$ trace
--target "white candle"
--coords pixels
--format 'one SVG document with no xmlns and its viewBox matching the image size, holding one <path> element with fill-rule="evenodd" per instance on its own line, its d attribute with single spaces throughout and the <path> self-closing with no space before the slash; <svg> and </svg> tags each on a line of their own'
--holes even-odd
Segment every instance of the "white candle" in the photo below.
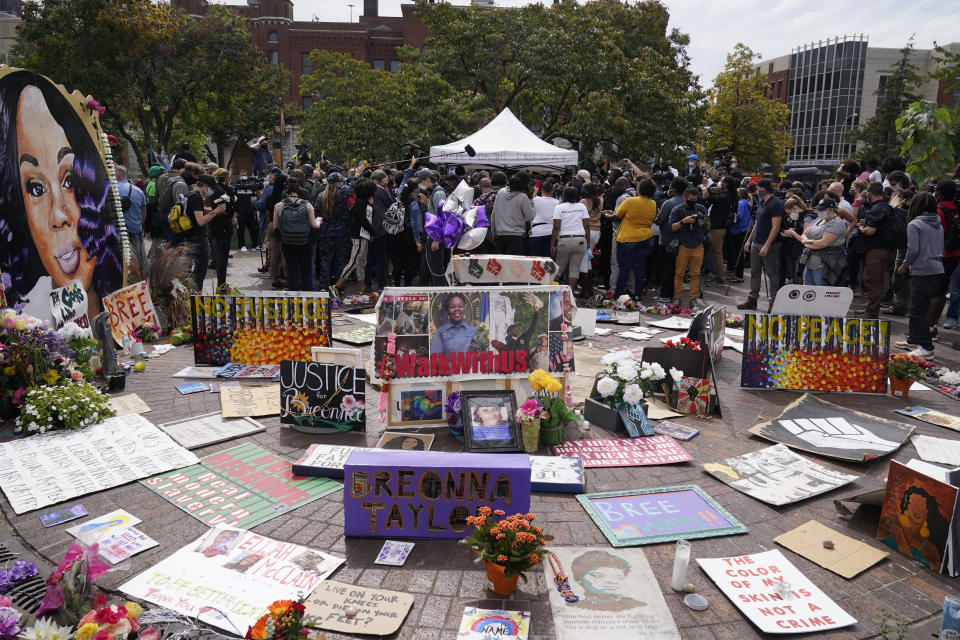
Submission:
<svg viewBox="0 0 960 640">
<path fill-rule="evenodd" d="M 686 584 L 686 579 L 690 557 L 691 547 L 689 542 L 681 539 L 676 542 L 675 553 L 671 586 L 676 591 L 684 591 Z"/>
</svg>

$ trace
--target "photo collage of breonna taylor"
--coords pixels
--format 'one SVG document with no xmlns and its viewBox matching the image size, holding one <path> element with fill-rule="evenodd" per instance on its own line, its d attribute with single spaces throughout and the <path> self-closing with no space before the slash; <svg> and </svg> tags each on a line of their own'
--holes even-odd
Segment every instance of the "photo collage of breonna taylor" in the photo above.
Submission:
<svg viewBox="0 0 960 640">
<path fill-rule="evenodd" d="M 426 293 L 384 294 L 379 310 L 374 356 L 377 363 L 383 363 L 389 333 L 396 333 L 395 378 L 441 377 L 472 374 L 524 374 L 540 369 L 555 373 L 574 370 L 572 341 L 563 339 L 564 329 L 571 330 L 575 307 L 568 289 L 540 290 L 512 290 L 504 288 L 491 290 L 442 290 Z"/>
</svg>

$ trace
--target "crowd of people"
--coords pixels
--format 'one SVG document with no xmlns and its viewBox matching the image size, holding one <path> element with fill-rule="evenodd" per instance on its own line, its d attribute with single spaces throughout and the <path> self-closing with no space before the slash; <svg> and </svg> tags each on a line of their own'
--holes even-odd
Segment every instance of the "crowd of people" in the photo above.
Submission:
<svg viewBox="0 0 960 640">
<path fill-rule="evenodd" d="M 845 286 L 867 299 L 857 315 L 875 318 L 882 312 L 910 316 L 908 337 L 896 345 L 931 358 L 941 316 L 946 308 L 945 329 L 957 328 L 960 317 L 960 228 L 956 199 L 956 176 L 916 185 L 899 159 L 844 162 L 833 177 L 810 183 L 742 175 L 735 157 L 719 155 L 705 165 L 692 153 L 681 171 L 665 164 L 643 170 L 627 158 L 616 168 L 587 154 L 579 167 L 562 172 L 436 170 L 412 160 L 406 168 L 312 166 L 306 148 L 283 170 L 255 147 L 257 177 L 244 173 L 231 185 L 227 170 L 198 162 L 187 152 L 176 155 L 169 171 L 155 165 L 139 187 L 128 183 L 124 167 L 117 170 L 128 235 L 135 253 L 145 259 L 143 232 L 153 236 L 153 247 L 184 245 L 193 262 L 193 276 L 201 290 L 208 268 L 216 268 L 216 290 L 227 291 L 227 266 L 233 233 L 241 250 L 266 251 L 263 273 L 269 273 L 274 289 L 325 290 L 338 297 L 352 280 L 360 293 L 380 291 L 384 286 L 443 285 L 451 250 L 430 238 L 425 229 L 426 214 L 439 214 L 445 200 L 463 181 L 473 189 L 471 206 L 484 207 L 490 226 L 483 244 L 472 252 L 553 257 L 561 282 L 567 282 L 584 305 L 601 295 L 629 295 L 636 301 L 695 306 L 705 286 L 742 282 L 749 269 L 748 295 L 738 309 L 757 310 L 763 296 L 768 312 L 779 289 L 786 283 Z"/>
</svg>

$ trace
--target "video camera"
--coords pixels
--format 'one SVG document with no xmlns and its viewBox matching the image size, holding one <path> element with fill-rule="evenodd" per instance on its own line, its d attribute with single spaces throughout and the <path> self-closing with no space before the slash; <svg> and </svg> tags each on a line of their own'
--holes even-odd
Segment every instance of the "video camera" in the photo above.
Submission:
<svg viewBox="0 0 960 640">
<path fill-rule="evenodd" d="M 251 176 L 246 176 L 239 179 L 234 186 L 234 190 L 241 195 L 253 195 L 262 189 L 263 185 L 261 179 Z"/>
</svg>

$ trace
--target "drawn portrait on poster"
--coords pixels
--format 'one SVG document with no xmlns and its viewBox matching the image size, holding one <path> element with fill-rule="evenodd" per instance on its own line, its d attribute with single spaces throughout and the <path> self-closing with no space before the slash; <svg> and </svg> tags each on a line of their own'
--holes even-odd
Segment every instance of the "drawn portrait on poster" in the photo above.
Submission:
<svg viewBox="0 0 960 640">
<path fill-rule="evenodd" d="M 52 321 L 50 293 L 75 281 L 85 290 L 90 317 L 100 312 L 102 298 L 123 285 L 122 246 L 112 200 L 97 116 L 85 108 L 86 100 L 76 93 L 72 96 L 43 76 L 27 70 L 7 68 L 0 70 L 0 185 L 0 271 L 4 272 L 7 304 L 23 306 L 23 312 Z"/>
</svg>

